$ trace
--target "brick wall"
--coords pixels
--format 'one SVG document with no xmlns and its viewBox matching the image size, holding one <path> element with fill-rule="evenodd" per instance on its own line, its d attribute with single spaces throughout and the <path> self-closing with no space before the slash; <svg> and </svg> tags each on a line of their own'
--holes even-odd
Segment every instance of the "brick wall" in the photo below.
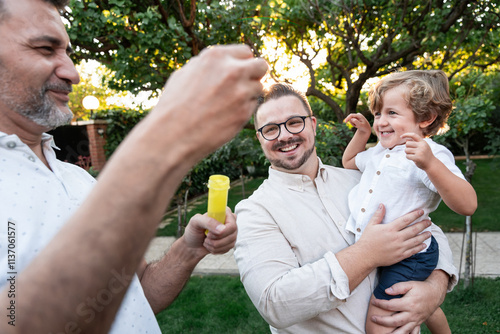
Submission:
<svg viewBox="0 0 500 334">
<path fill-rule="evenodd" d="M 94 170 L 99 171 L 103 168 L 106 162 L 104 147 L 106 143 L 106 135 L 107 121 L 101 120 L 91 120 L 93 121 L 88 121 L 86 125 L 87 129 L 89 144 L 89 149 L 91 160 L 92 166 Z"/>
</svg>

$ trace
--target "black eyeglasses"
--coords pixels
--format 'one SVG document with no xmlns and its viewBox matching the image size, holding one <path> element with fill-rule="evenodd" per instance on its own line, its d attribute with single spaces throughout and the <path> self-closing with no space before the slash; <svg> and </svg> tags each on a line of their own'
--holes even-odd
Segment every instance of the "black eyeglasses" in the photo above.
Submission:
<svg viewBox="0 0 500 334">
<path fill-rule="evenodd" d="M 270 123 L 263 126 L 256 131 L 260 132 L 263 138 L 269 141 L 276 140 L 274 139 L 278 138 L 281 132 L 281 125 L 283 125 L 288 132 L 292 134 L 297 134 L 303 131 L 305 127 L 305 119 L 312 116 L 294 116 L 281 123 Z"/>
</svg>

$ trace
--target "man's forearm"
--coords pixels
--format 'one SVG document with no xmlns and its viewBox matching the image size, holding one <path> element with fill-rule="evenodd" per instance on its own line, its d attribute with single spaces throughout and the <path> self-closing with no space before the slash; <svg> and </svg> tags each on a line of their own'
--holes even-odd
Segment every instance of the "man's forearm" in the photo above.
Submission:
<svg viewBox="0 0 500 334">
<path fill-rule="evenodd" d="M 140 141 L 136 140 L 134 145 L 130 145 L 118 152 L 103 172 L 102 177 L 87 200 L 62 230 L 47 247 L 19 277 L 18 289 L 23 292 L 23 298 L 18 300 L 18 309 L 21 314 L 36 314 L 28 321 L 20 322 L 18 327 L 21 332 L 65 332 L 66 326 L 94 333 L 106 333 L 109 329 L 125 293 L 126 289 L 116 290 L 107 306 L 95 314 L 95 318 L 87 324 L 87 318 L 79 316 L 78 307 L 87 300 L 96 298 L 103 289 L 108 289 L 117 274 L 127 278 L 133 275 L 156 229 L 165 207 L 182 178 L 190 167 L 190 159 L 184 156 L 182 151 L 171 148 L 168 159 L 160 159 L 157 154 L 147 153 L 161 150 L 151 150 L 154 144 L 145 140 Z M 178 134 L 172 129 L 172 147 Z M 139 163 L 125 159 L 124 155 L 138 159 Z M 44 308 L 40 308 L 33 300 L 43 301 Z M 81 241 L 75 245 L 75 240 Z M 135 171 L 135 175 L 129 171 Z M 62 323 L 59 319 L 65 319 Z"/>
<path fill-rule="evenodd" d="M 447 290 L 448 285 L 450 280 L 450 276 L 445 272 L 441 270 L 434 270 L 431 274 L 427 279 L 427 282 L 434 285 L 436 289 L 436 298 L 435 305 L 436 303 L 436 308 L 440 306 L 443 302 L 446 296 Z"/>
<path fill-rule="evenodd" d="M 201 249 L 196 250 L 187 248 L 181 236 L 172 246 L 164 257 L 157 262 L 149 264 L 145 269 L 141 279 L 141 283 L 143 287 L 145 295 L 149 302 L 154 312 L 157 313 L 169 306 L 175 299 L 181 291 L 186 283 L 189 279 L 192 272 L 197 264 L 208 252 Z"/>
</svg>

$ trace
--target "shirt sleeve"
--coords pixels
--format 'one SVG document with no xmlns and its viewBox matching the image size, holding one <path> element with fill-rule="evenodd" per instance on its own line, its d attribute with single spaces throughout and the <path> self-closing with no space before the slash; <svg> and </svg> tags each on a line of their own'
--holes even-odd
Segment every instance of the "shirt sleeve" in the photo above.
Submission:
<svg viewBox="0 0 500 334">
<path fill-rule="evenodd" d="M 448 274 L 450 278 L 448 285 L 448 292 L 451 292 L 458 282 L 458 269 L 454 266 L 452 252 L 448 240 L 443 232 L 439 227 L 432 223 L 431 228 L 431 232 L 434 237 L 439 245 L 439 258 L 438 263 L 436 267 L 437 270 L 442 270 Z"/>
<path fill-rule="evenodd" d="M 367 153 L 369 151 L 367 150 L 360 152 L 355 156 L 355 161 L 354 159 L 357 168 L 360 172 L 364 172 L 364 171 L 366 167 L 366 162 L 368 157 L 371 152 Z"/>
<path fill-rule="evenodd" d="M 270 213 L 261 206 L 249 200 L 245 200 L 238 205 L 235 211 L 237 213 L 238 235 L 234 253 L 244 287 L 251 300 L 262 316 L 270 325 L 276 328 L 284 328 L 309 319 L 343 304 L 350 295 L 348 278 L 338 262 L 333 252 L 328 252 L 321 258 L 316 261 L 300 266 L 290 244 L 283 235 Z"/>
<path fill-rule="evenodd" d="M 459 167 L 455 164 L 455 160 L 453 154 L 445 146 L 437 144 L 429 140 L 427 142 L 429 143 L 432 150 L 433 155 L 439 160 L 454 174 L 460 178 L 466 180 L 462 172 Z M 430 180 L 425 171 L 419 168 L 417 168 L 420 178 L 425 185 L 431 190 L 437 193 L 437 190 Z"/>
</svg>

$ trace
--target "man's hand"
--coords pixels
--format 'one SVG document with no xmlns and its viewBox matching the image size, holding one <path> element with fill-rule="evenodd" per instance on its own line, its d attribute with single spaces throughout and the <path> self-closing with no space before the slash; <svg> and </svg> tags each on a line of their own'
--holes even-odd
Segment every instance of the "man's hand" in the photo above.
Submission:
<svg viewBox="0 0 500 334">
<path fill-rule="evenodd" d="M 159 125 L 159 135 L 166 135 L 160 131 L 167 123 L 174 124 L 178 129 L 179 135 L 178 140 L 195 149 L 192 153 L 193 158 L 203 157 L 234 137 L 250 118 L 256 106 L 257 98 L 262 91 L 261 79 L 268 70 L 268 65 L 264 59 L 254 57 L 250 48 L 245 45 L 227 45 L 206 48 L 179 70 L 172 74 L 165 86 L 163 94 L 151 115 Z"/>
<path fill-rule="evenodd" d="M 368 274 L 378 267 L 391 265 L 411 256 L 419 252 L 425 248 L 424 240 L 431 236 L 430 232 L 421 232 L 430 225 L 430 221 L 424 220 L 408 226 L 423 215 L 423 211 L 419 210 L 409 213 L 388 224 L 381 224 L 385 213 L 385 207 L 381 204 L 371 219 L 364 231 L 359 241 L 353 245 L 342 250 L 336 254 L 338 261 L 349 279 L 349 287 L 352 292 Z"/>
<path fill-rule="evenodd" d="M 446 294 L 449 276 L 441 270 L 435 270 L 426 281 L 420 282 L 413 281 L 398 283 L 385 291 L 390 295 L 396 295 L 403 294 L 403 298 L 397 298 L 390 300 L 373 299 L 373 304 L 379 307 L 396 313 L 390 316 L 373 316 L 372 321 L 383 326 L 394 327 L 398 327 L 393 333 L 401 334 L 410 332 L 421 325 L 443 302 Z"/>
<path fill-rule="evenodd" d="M 226 207 L 226 217 L 225 224 L 220 223 L 206 214 L 202 215 L 198 214 L 192 217 L 188 225 L 187 226 L 183 237 L 187 246 L 196 249 L 203 249 L 206 253 L 219 254 L 225 253 L 234 247 L 237 234 L 236 215 L 231 212 L 230 208 Z M 208 230 L 208 235 L 204 232 Z"/>
<path fill-rule="evenodd" d="M 421 221 L 410 226 L 414 221 L 423 215 L 423 210 L 414 211 L 403 216 L 388 224 L 380 224 L 385 213 L 385 208 L 381 203 L 381 207 L 375 212 L 363 233 L 360 239 L 356 244 L 360 244 L 366 247 L 366 256 L 376 267 L 392 265 L 419 252 L 425 248 L 425 244 L 423 242 L 431 236 L 430 232 L 421 233 L 423 230 L 431 225 L 431 221 L 425 220 Z"/>
</svg>

